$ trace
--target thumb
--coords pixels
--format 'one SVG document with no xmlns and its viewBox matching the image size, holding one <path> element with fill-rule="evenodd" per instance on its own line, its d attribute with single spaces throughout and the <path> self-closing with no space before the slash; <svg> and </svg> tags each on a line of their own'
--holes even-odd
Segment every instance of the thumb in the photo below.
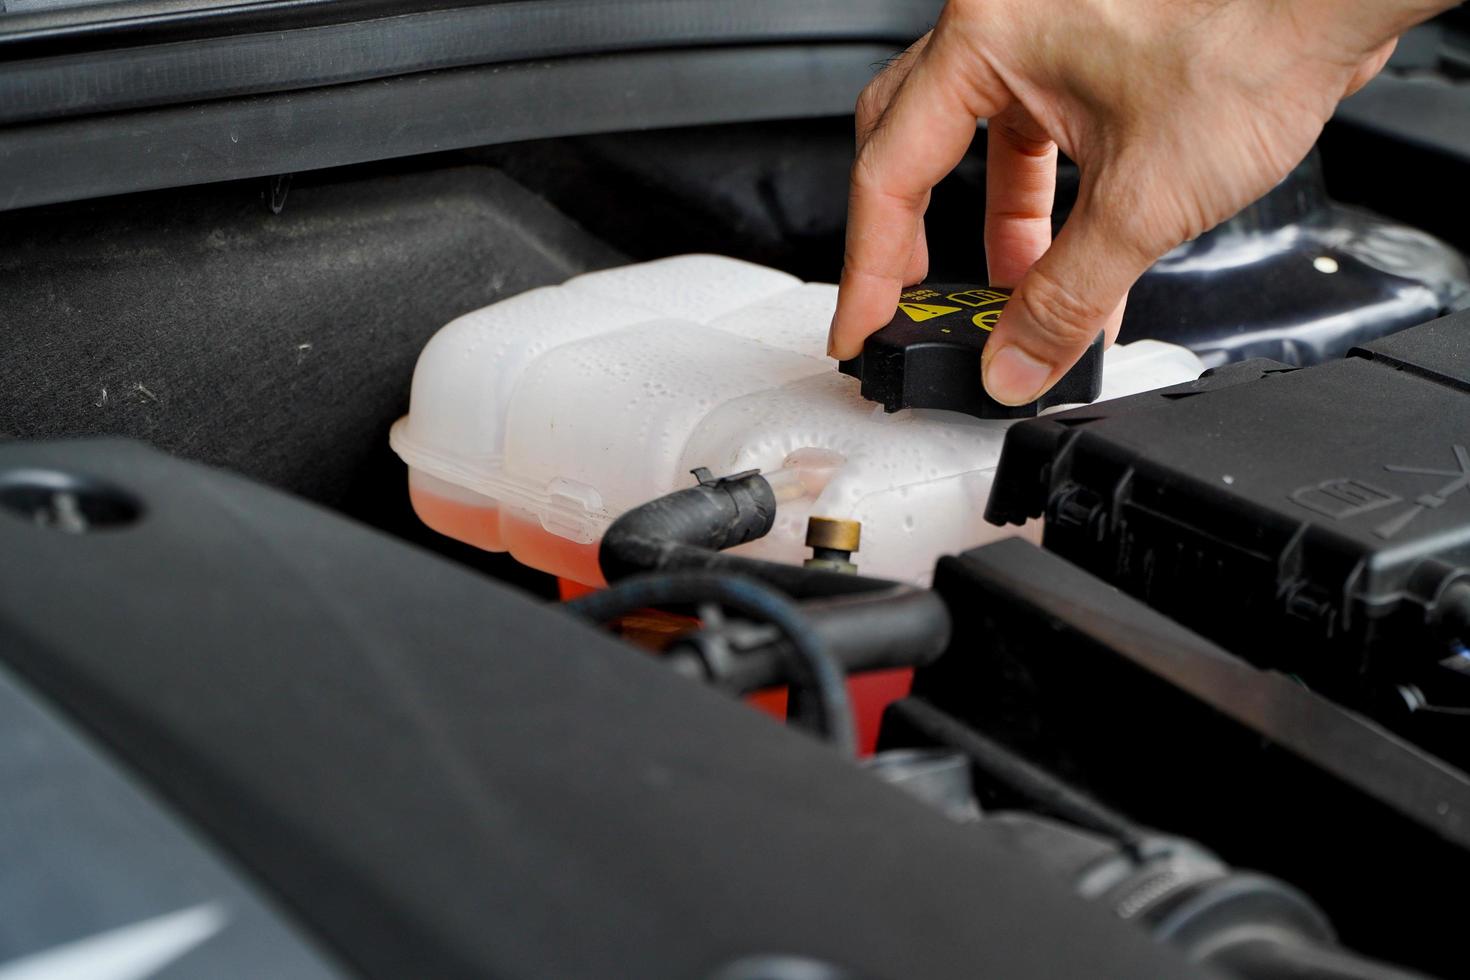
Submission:
<svg viewBox="0 0 1470 980">
<path fill-rule="evenodd" d="M 1115 218 L 1112 210 L 1085 190 L 1055 241 L 1022 277 L 982 353 L 982 372 L 985 389 L 998 403 L 1014 406 L 1029 403 L 1043 395 L 1071 368 L 1100 333 L 1107 333 L 1110 341 L 1117 334 L 1128 289 L 1167 248 L 1153 249 L 1139 243 L 1138 230 Z"/>
</svg>

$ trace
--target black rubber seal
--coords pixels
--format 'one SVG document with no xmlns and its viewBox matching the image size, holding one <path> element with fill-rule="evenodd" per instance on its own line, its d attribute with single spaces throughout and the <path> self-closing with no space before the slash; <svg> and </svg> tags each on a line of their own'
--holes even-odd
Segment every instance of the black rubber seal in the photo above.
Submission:
<svg viewBox="0 0 1470 980">
<path fill-rule="evenodd" d="M 338 4 L 292 2 L 126 16 L 127 5 L 108 5 L 112 20 L 45 23 L 28 14 L 0 18 L 0 57 L 6 81 L 0 88 L 0 124 L 316 87 L 441 69 L 627 51 L 756 44 L 873 42 L 902 47 L 925 30 L 938 9 L 933 0 L 822 0 L 795 4 L 785 0 L 625 0 L 524 0 L 416 10 L 411 6 L 386 9 L 372 0 L 344 0 L 359 19 L 318 22 L 322 16 L 343 17 Z"/>
<path fill-rule="evenodd" d="M 757 46 L 636 53 L 436 72 L 310 90 L 0 128 L 0 210 L 138 191 L 294 172 L 491 144 L 571 135 L 771 119 L 808 118 L 849 114 L 857 93 L 890 48 L 871 44 Z"/>
</svg>

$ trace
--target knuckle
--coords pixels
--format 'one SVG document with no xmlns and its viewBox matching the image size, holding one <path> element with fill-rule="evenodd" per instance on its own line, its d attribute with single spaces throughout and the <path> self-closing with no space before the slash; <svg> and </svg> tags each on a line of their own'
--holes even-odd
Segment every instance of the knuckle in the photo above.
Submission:
<svg viewBox="0 0 1470 980">
<path fill-rule="evenodd" d="M 1174 245 L 1203 231 L 1204 227 L 1167 189 L 1148 198 L 1143 188 L 1159 188 L 1160 182 L 1150 178 L 1145 170 L 1120 168 L 1118 174 L 1099 180 L 1093 196 L 1099 203 L 1092 209 L 1091 218 L 1100 236 L 1105 237 L 1111 254 L 1133 266 L 1146 267 Z"/>
<path fill-rule="evenodd" d="M 1040 269 L 1033 268 L 1025 288 L 1016 296 L 1032 326 L 1032 338 L 1054 349 L 1070 349 L 1090 343 L 1113 309 L 1081 293 Z"/>
<path fill-rule="evenodd" d="M 927 278 L 929 267 L 927 253 L 921 254 L 916 252 L 911 258 L 909 266 L 904 277 L 904 285 L 916 284 Z"/>
<path fill-rule="evenodd" d="M 1186 229 L 1181 234 L 1169 235 L 1154 227 L 1152 222 L 1143 216 L 1129 220 L 1119 219 L 1108 226 L 1108 243 L 1114 255 L 1140 271 L 1150 265 L 1172 245 L 1200 233 L 1204 228 L 1191 232 Z"/>
<path fill-rule="evenodd" d="M 873 142 L 864 145 L 856 155 L 850 171 L 850 194 L 853 201 L 861 200 L 886 209 L 896 209 L 907 212 L 921 212 L 927 205 L 930 189 L 907 178 L 902 169 L 902 162 Z"/>
<path fill-rule="evenodd" d="M 882 110 L 882 91 L 884 87 L 883 76 L 881 75 L 866 85 L 858 95 L 855 106 L 855 113 L 860 126 L 875 119 Z"/>
<path fill-rule="evenodd" d="M 863 196 L 872 200 L 891 199 L 901 199 L 900 203 L 909 203 L 907 196 L 895 194 L 889 186 L 879 160 L 868 145 L 855 157 L 850 173 L 851 189 L 854 196 Z"/>
<path fill-rule="evenodd" d="M 1002 142 L 1006 147 L 1023 156 L 1045 160 L 1057 155 L 1057 145 L 1042 127 L 1028 115 L 1019 115 L 1014 111 L 1008 111 L 989 120 L 988 135 Z"/>
<path fill-rule="evenodd" d="M 860 130 L 870 127 L 883 115 L 894 93 L 908 73 L 913 56 L 905 51 L 881 69 L 860 91 L 855 104 L 855 114 Z"/>
<path fill-rule="evenodd" d="M 1040 223 L 1045 222 L 1049 229 L 1052 216 L 1051 212 L 1038 207 L 1013 207 L 1011 208 L 996 208 L 988 209 L 986 213 L 988 219 L 1005 222 L 1022 223 Z"/>
</svg>

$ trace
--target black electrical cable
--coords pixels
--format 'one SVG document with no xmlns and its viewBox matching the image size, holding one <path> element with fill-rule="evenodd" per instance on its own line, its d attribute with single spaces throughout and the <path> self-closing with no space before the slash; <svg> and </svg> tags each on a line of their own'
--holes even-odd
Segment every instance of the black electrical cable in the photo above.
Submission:
<svg viewBox="0 0 1470 980">
<path fill-rule="evenodd" d="M 650 572 L 734 574 L 757 580 L 802 603 L 803 612 L 830 650 L 853 669 L 867 670 L 890 666 L 909 666 L 929 662 L 947 647 L 951 624 L 948 608 L 935 592 L 910 585 L 822 569 L 780 564 L 722 553 L 726 549 L 763 537 L 775 525 L 777 498 L 769 482 L 756 471 L 717 479 L 699 469 L 699 484 L 652 500 L 623 514 L 606 530 L 599 552 L 599 564 L 608 582 L 616 583 L 633 574 Z"/>
<path fill-rule="evenodd" d="M 843 673 L 827 651 L 821 636 L 812 628 L 794 602 L 755 579 L 734 575 L 697 572 L 641 574 L 565 604 L 568 610 L 594 622 L 605 623 L 621 615 L 652 606 L 714 602 L 737 613 L 767 622 L 781 630 L 790 642 L 780 646 L 790 656 L 787 663 L 793 690 L 810 693 L 811 718 L 797 716 L 793 721 L 807 725 L 848 755 L 856 753 L 855 729 Z"/>
<path fill-rule="evenodd" d="M 925 666 L 938 658 L 946 648 L 948 639 L 944 609 L 932 592 L 906 587 L 890 593 L 867 594 L 801 601 L 800 613 L 845 674 Z M 746 640 L 738 657 L 726 658 L 720 665 L 718 680 L 721 687 L 735 694 L 745 694 L 782 684 L 786 676 L 787 655 L 778 648 L 790 642 L 779 631 L 769 632 L 769 639 L 758 644 Z M 706 622 L 705 629 L 682 638 L 688 642 L 665 653 L 677 669 L 688 676 L 702 676 L 708 673 L 706 661 L 707 640 L 720 638 L 730 631 Z"/>
</svg>

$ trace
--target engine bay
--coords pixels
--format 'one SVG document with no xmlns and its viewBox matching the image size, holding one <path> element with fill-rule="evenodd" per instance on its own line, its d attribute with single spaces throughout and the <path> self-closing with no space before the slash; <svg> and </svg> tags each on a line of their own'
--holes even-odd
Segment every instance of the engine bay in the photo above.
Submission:
<svg viewBox="0 0 1470 980">
<path fill-rule="evenodd" d="M 1465 186 L 1470 150 L 1386 106 L 1404 86 L 1435 85 L 1465 99 L 1458 13 L 1333 121 L 1314 154 L 1263 200 L 1166 256 L 1133 290 L 1118 345 L 1094 358 L 1087 396 L 1016 419 L 919 394 L 920 362 L 888 388 L 824 356 L 840 261 L 852 119 L 824 115 L 574 132 L 187 186 L 46 197 L 0 213 L 0 688 L 1 979 L 81 936 L 155 943 L 150 977 L 680 977 L 732 980 L 1202 976 L 1331 980 L 1458 975 L 1463 968 L 1450 889 L 1470 862 L 1470 236 L 1443 204 Z M 930 208 L 931 291 L 906 296 L 915 347 L 1005 301 L 977 284 L 985 179 L 984 132 Z M 1064 219 L 1077 172 L 1063 165 L 1057 221 Z"/>
</svg>

